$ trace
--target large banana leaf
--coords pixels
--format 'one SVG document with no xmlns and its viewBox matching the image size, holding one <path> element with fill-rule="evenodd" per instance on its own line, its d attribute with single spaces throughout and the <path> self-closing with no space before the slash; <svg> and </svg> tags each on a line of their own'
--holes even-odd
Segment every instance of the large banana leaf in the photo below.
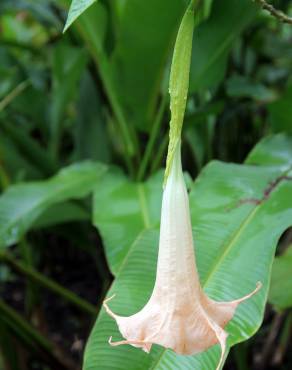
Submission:
<svg viewBox="0 0 292 370">
<path fill-rule="evenodd" d="M 235 41 L 248 26 L 254 18 L 257 12 L 257 7 L 250 0 L 237 0 L 236 2 L 232 0 L 214 0 L 212 10 L 209 19 L 198 27 L 194 34 L 192 56 L 192 63 L 190 81 L 190 91 L 193 92 L 207 88 L 212 88 L 222 81 L 224 77 L 227 65 L 228 58 Z"/>
<path fill-rule="evenodd" d="M 173 46 L 174 39 L 182 16 L 188 2 L 184 0 L 150 0 L 146 1 L 134 0 L 127 0 L 124 5 L 122 13 L 115 24 L 117 36 L 116 44 L 111 57 L 111 70 L 116 91 L 128 117 L 128 121 L 136 123 L 142 130 L 149 129 L 152 125 L 153 115 L 157 102 L 157 98 L 160 92 L 164 69 Z"/>
<path fill-rule="evenodd" d="M 163 172 L 157 174 L 144 183 L 133 183 L 127 177 L 117 170 L 109 170 L 99 184 L 98 189 L 94 195 L 94 221 L 95 225 L 100 231 L 105 243 L 106 253 L 112 273 L 116 274 L 128 253 L 130 247 L 141 232 L 154 226 L 158 227 L 160 218 L 160 209 Z"/>
<path fill-rule="evenodd" d="M 282 233 L 292 222 L 292 185 L 287 176 L 292 174 L 292 139 L 280 135 L 265 140 L 256 147 L 249 157 L 245 165 L 228 164 L 215 161 L 210 163 L 202 172 L 193 185 L 190 195 L 191 214 L 196 248 L 197 262 L 202 285 L 211 298 L 222 301 L 238 298 L 253 290 L 257 281 L 262 281 L 263 287 L 257 295 L 239 307 L 234 318 L 226 328 L 229 334 L 228 347 L 247 339 L 255 333 L 261 324 L 269 285 L 272 262 L 277 243 Z M 113 335 L 113 341 L 121 338 L 114 321 L 102 310 L 93 329 L 86 348 L 84 363 L 84 370 L 113 369 L 118 370 L 161 369 L 215 369 L 220 357 L 220 348 L 216 346 L 197 356 L 181 356 L 155 345 L 149 355 L 138 349 L 128 346 L 110 347 L 108 343 L 109 336 Z M 144 227 L 127 248 L 122 260 L 118 265 L 114 259 L 116 278 L 107 295 L 117 294 L 110 304 L 113 311 L 121 315 L 130 315 L 142 308 L 151 294 L 155 275 L 159 229 L 154 223 L 152 228 Z M 101 218 L 111 209 L 117 211 L 121 221 L 123 212 L 127 214 L 137 201 L 125 201 L 121 210 L 116 205 L 117 197 L 104 202 L 102 208 L 96 203 L 95 222 L 98 226 Z M 111 221 L 104 221 L 101 226 L 105 243 L 118 229 L 118 221 L 115 228 L 111 229 Z M 116 248 L 125 242 L 116 238 Z M 160 206 L 158 200 L 156 204 L 158 214 Z M 131 230 L 131 218 L 127 227 Z M 162 195 L 158 193 L 157 200 Z"/>
<path fill-rule="evenodd" d="M 10 245 L 16 243 L 37 219 L 40 215 L 52 206 L 58 203 L 71 199 L 78 199 L 84 197 L 93 190 L 101 175 L 105 172 L 106 168 L 104 165 L 87 161 L 79 164 L 72 165 L 62 170 L 56 175 L 48 180 L 23 184 L 13 185 L 0 197 L 0 249 Z"/>
</svg>

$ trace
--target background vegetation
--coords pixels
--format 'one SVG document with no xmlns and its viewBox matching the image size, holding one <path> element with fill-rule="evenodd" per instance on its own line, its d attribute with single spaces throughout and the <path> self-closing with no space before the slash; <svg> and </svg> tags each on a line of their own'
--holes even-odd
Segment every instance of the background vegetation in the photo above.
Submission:
<svg viewBox="0 0 292 370">
<path fill-rule="evenodd" d="M 106 293 L 113 281 L 112 290 L 118 293 L 113 309 L 127 314 L 142 306 L 152 288 L 155 266 L 163 170 L 168 140 L 169 104 L 168 85 L 169 67 L 177 29 L 188 0 L 98 0 L 63 34 L 70 0 L 0 0 L 0 355 L 0 367 L 6 370 L 45 369 L 80 369 L 85 345 Z M 292 243 L 292 181 L 292 117 L 292 27 L 281 23 L 261 10 L 252 0 L 207 0 L 194 39 L 190 91 L 184 128 L 183 161 L 189 186 L 200 278 L 213 298 L 228 298 L 235 286 L 239 293 L 247 293 L 258 278 L 267 284 L 255 304 L 246 304 L 231 329 L 231 344 L 242 341 L 255 333 L 262 321 L 265 299 L 269 296 L 261 328 L 254 337 L 232 349 L 225 365 L 226 369 L 291 369 Z M 101 312 L 88 343 L 84 365 L 84 369 L 176 369 L 211 368 L 218 358 L 217 347 L 204 356 L 186 360 L 163 353 L 157 347 L 150 357 L 128 347 L 113 350 L 106 342 L 110 335 L 118 336 L 114 323 Z M 273 4 L 289 15 L 292 1 L 274 0 Z M 223 261 L 222 266 L 214 270 L 215 281 L 208 283 L 210 268 L 218 259 Z M 277 245 L 277 255 L 271 274 L 271 264 Z M 225 258 L 226 244 L 231 254 Z M 226 288 L 222 287 L 223 271 Z"/>
</svg>

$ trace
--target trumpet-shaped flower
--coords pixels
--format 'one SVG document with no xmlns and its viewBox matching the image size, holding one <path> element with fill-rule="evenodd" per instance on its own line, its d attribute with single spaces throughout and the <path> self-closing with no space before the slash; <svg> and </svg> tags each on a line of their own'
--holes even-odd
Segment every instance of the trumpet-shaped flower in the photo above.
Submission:
<svg viewBox="0 0 292 370">
<path fill-rule="evenodd" d="M 224 359 L 227 334 L 224 328 L 232 318 L 238 305 L 258 291 L 260 285 L 251 293 L 242 298 L 229 302 L 217 302 L 209 298 L 204 292 L 201 287 L 195 261 L 188 195 L 183 175 L 181 163 L 180 141 L 176 148 L 170 170 L 163 193 L 158 260 L 155 285 L 151 296 L 148 302 L 141 311 L 129 317 L 120 316 L 112 312 L 108 305 L 108 300 L 104 301 L 104 306 L 109 315 L 116 320 L 118 327 L 125 340 L 118 342 L 112 342 L 110 337 L 110 344 L 114 346 L 125 344 L 129 344 L 149 352 L 154 343 L 173 350 L 179 354 L 190 355 L 202 352 L 214 345 L 219 343 L 221 347 L 221 358 L 217 368 L 219 369 Z"/>
</svg>

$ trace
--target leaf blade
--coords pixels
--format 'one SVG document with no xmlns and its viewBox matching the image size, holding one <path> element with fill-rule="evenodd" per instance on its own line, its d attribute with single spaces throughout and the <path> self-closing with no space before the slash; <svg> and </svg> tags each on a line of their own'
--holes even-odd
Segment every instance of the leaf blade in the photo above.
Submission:
<svg viewBox="0 0 292 370">
<path fill-rule="evenodd" d="M 101 174 L 106 170 L 105 166 L 88 161 L 70 166 L 62 170 L 56 175 L 48 180 L 11 186 L 0 198 L 0 249 L 16 243 L 42 213 L 52 205 L 71 199 L 81 198 L 90 193 L 93 189 Z"/>
<path fill-rule="evenodd" d="M 87 10 L 93 3 L 97 1 L 98 0 L 72 0 L 71 6 L 70 6 L 68 15 L 66 23 L 64 27 L 63 33 L 66 32 L 66 31 L 79 16 Z"/>
</svg>

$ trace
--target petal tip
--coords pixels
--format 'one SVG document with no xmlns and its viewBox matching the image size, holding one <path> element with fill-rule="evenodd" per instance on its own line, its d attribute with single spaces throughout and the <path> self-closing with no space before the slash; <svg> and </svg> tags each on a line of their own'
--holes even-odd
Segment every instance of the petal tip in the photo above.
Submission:
<svg viewBox="0 0 292 370">
<path fill-rule="evenodd" d="M 107 303 L 115 297 L 115 294 L 111 296 L 112 297 L 106 298 L 103 302 L 103 307 L 104 307 L 106 312 L 107 312 L 109 316 L 116 320 L 117 316 L 112 312 L 110 308 L 109 308 Z"/>
</svg>

